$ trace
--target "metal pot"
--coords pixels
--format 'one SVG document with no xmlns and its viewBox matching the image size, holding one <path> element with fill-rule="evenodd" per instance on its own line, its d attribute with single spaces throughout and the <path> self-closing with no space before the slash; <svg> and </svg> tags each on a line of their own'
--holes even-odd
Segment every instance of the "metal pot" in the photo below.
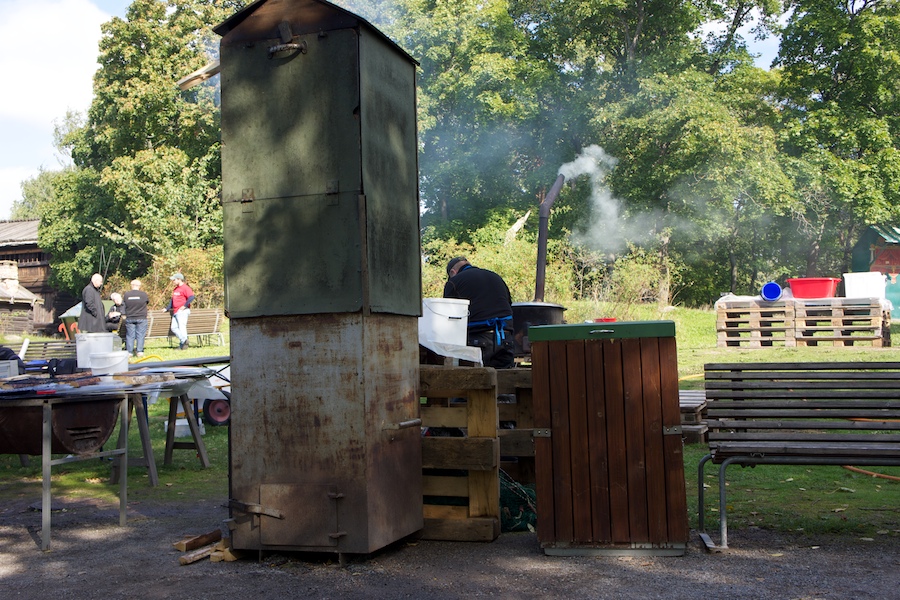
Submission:
<svg viewBox="0 0 900 600">
<path fill-rule="evenodd" d="M 525 356 L 530 354 L 530 344 L 528 338 L 528 328 L 533 325 L 555 325 L 564 323 L 564 307 L 557 304 L 534 301 L 534 302 L 512 303 L 514 335 L 514 352 L 516 356 Z"/>
</svg>

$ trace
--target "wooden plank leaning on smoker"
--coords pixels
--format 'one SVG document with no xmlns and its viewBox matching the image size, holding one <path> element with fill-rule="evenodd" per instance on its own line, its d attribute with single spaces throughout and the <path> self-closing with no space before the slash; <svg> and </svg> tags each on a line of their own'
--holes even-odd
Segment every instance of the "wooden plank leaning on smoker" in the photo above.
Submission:
<svg viewBox="0 0 900 600">
<path fill-rule="evenodd" d="M 709 454 L 700 461 L 698 469 L 699 532 L 708 550 L 727 549 L 726 468 L 731 464 L 750 466 L 768 464 L 900 466 L 900 362 L 817 362 L 811 363 L 705 364 Z M 709 461 L 720 465 L 719 486 L 720 545 L 716 546 L 704 531 L 704 466 Z"/>
</svg>

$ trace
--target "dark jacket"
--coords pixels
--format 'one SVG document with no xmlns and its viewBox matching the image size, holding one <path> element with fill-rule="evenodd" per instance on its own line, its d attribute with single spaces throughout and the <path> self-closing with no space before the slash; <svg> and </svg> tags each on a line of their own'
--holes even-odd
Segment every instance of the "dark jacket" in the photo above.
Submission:
<svg viewBox="0 0 900 600">
<path fill-rule="evenodd" d="M 469 299 L 469 324 L 500 317 L 511 317 L 512 313 L 510 292 L 504 280 L 497 274 L 489 270 L 478 268 L 471 265 L 467 265 L 453 277 L 446 282 L 443 296 L 447 298 Z M 509 328 L 513 327 L 510 321 Z"/>
<path fill-rule="evenodd" d="M 146 320 L 149 300 L 146 292 L 139 290 L 131 290 L 123 293 L 124 309 L 124 313 L 128 321 L 142 320 Z"/>
<path fill-rule="evenodd" d="M 113 304 L 106 313 L 105 322 L 106 330 L 112 332 L 118 331 L 124 315 L 124 305 L 119 305 Z M 117 315 L 113 316 L 112 313 L 120 313 Z"/>
<path fill-rule="evenodd" d="M 81 333 L 103 333 L 107 332 L 106 323 L 106 316 L 100 292 L 93 284 L 89 283 L 84 289 L 82 293 L 82 308 L 78 323 L 78 328 Z"/>
</svg>

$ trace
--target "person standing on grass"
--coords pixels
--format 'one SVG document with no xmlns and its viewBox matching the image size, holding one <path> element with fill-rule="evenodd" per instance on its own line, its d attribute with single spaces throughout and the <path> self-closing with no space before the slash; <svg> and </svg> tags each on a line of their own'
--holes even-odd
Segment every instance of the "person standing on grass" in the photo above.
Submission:
<svg viewBox="0 0 900 600">
<path fill-rule="evenodd" d="M 82 290 L 82 303 L 81 312 L 78 322 L 78 330 L 82 333 L 103 333 L 107 332 L 106 325 L 106 312 L 102 301 L 101 290 L 104 280 L 102 274 L 96 273 L 92 275 L 89 284 Z"/>
<path fill-rule="evenodd" d="M 184 275 L 179 272 L 169 277 L 175 286 L 172 293 L 172 297 L 166 309 L 172 316 L 171 331 L 179 338 L 179 349 L 183 350 L 189 346 L 187 328 L 191 304 L 194 300 L 194 293 L 190 286 L 185 281 Z"/>
<path fill-rule="evenodd" d="M 126 349 L 131 356 L 144 357 L 144 340 L 147 330 L 148 322 L 147 315 L 149 300 L 148 295 L 141 288 L 142 284 L 140 280 L 136 279 L 131 281 L 131 290 L 125 293 L 124 300 L 126 339 Z"/>
</svg>

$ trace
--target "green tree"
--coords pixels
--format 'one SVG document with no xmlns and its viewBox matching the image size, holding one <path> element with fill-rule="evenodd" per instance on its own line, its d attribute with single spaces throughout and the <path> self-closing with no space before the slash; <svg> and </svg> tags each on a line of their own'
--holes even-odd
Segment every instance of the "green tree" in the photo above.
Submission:
<svg viewBox="0 0 900 600">
<path fill-rule="evenodd" d="M 59 139 L 70 152 L 76 169 L 56 186 L 56 202 L 42 211 L 41 243 L 54 253 L 54 273 L 59 284 L 75 291 L 104 258 L 118 256 L 115 266 L 135 274 L 145 273 L 154 260 L 170 258 L 183 248 L 205 248 L 221 244 L 219 121 L 217 82 L 211 81 L 182 92 L 175 83 L 182 77 L 208 63 L 217 46 L 210 28 L 237 11 L 245 2 L 222 0 L 135 0 L 128 8 L 125 19 L 115 18 L 103 25 L 98 69 L 94 81 L 95 95 L 84 123 L 70 122 Z"/>
<path fill-rule="evenodd" d="M 780 147 L 792 160 L 801 186 L 799 195 L 804 207 L 797 215 L 810 235 L 805 274 L 812 275 L 849 267 L 850 249 L 857 234 L 866 224 L 895 222 L 900 215 L 900 56 L 900 4 L 893 0 L 838 1 L 834 0 L 799 0 L 792 3 L 793 14 L 784 31 L 778 62 L 783 71 L 781 91 L 785 107 Z"/>
<path fill-rule="evenodd" d="M 420 185 L 424 224 L 436 224 L 461 234 L 489 221 L 492 210 L 535 203 L 535 185 L 529 177 L 544 158 L 536 140 L 542 115 L 540 97 L 551 71 L 529 54 L 527 39 L 511 19 L 506 0 L 475 1 L 401 0 L 398 18 L 390 33 L 421 63 L 418 96 L 420 155 Z"/>
</svg>

